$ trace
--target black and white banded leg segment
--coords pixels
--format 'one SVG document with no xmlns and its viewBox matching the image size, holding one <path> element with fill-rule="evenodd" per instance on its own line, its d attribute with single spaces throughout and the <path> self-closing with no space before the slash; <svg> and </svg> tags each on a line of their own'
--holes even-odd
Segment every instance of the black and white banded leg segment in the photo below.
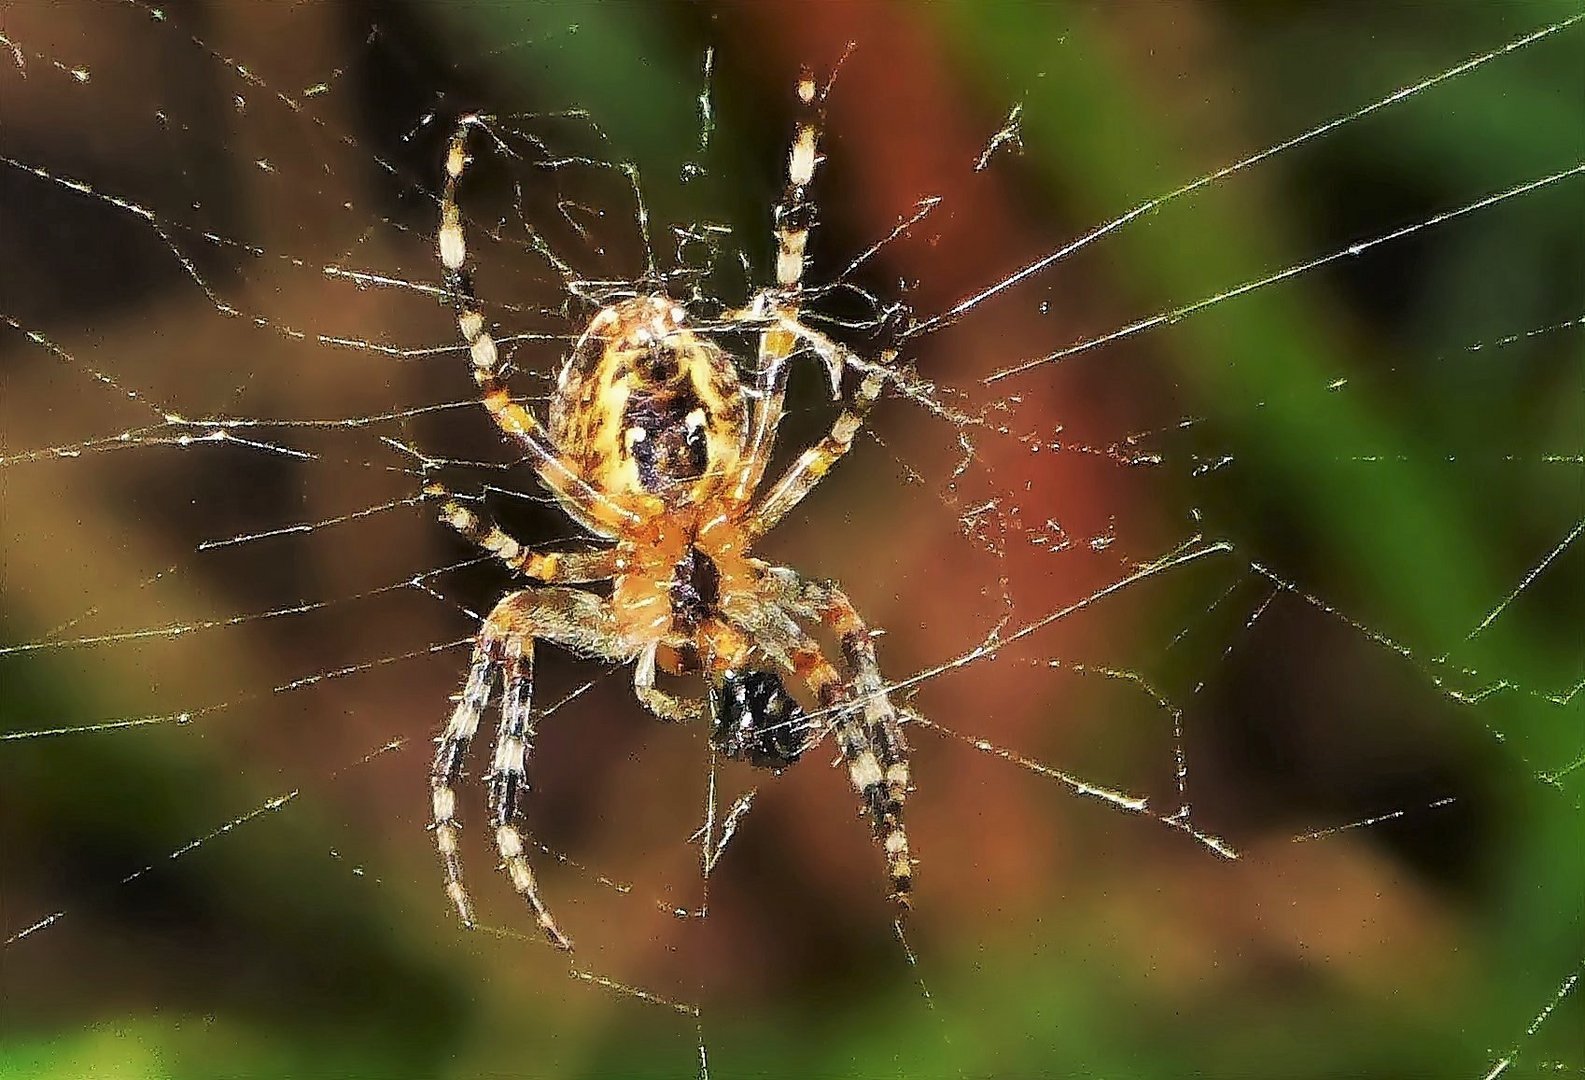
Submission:
<svg viewBox="0 0 1585 1080">
<path fill-rule="evenodd" d="M 798 341 L 779 322 L 795 322 L 800 310 L 808 241 L 816 223 L 816 208 L 810 191 L 819 156 L 818 147 L 826 88 L 818 86 L 811 70 L 804 68 L 796 85 L 797 113 L 793 137 L 789 145 L 783 194 L 773 210 L 773 235 L 776 245 L 776 286 L 755 298 L 749 308 L 763 318 L 770 315 L 770 323 L 760 334 L 755 395 L 756 403 L 745 460 L 750 463 L 740 478 L 736 498 L 744 503 L 761 482 L 783 413 L 787 379 L 786 364 Z"/>
<path fill-rule="evenodd" d="M 550 943 L 569 951 L 571 944 L 545 906 L 527 856 L 527 841 L 518 825 L 520 798 L 527 789 L 526 762 L 534 733 L 531 717 L 533 646 L 536 638 L 560 644 L 586 656 L 620 662 L 626 659 L 605 601 L 591 593 L 549 587 L 521 590 L 505 597 L 486 619 L 475 644 L 468 676 L 448 724 L 440 737 L 431 776 L 433 827 L 445 877 L 445 889 L 466 928 L 475 926 L 473 906 L 462 879 L 456 790 L 468 751 L 489 701 L 498 671 L 502 682 L 501 708 L 495 745 L 487 778 L 491 828 L 502 868 L 527 904 Z"/>
<path fill-rule="evenodd" d="M 847 359 L 852 355 L 843 350 L 833 354 L 839 356 L 837 375 L 848 365 L 862 372 L 858 385 L 826 435 L 817 443 L 805 449 L 754 507 L 750 524 L 755 537 L 763 536 L 778 524 L 817 484 L 850 449 L 868 414 L 884 388 L 887 370 L 895 358 L 895 352 L 884 353 L 882 364 L 860 365 Z"/>
<path fill-rule="evenodd" d="M 468 675 L 449 720 L 439 739 L 430 779 L 432 798 L 432 829 L 442 862 L 446 894 L 452 901 L 464 926 L 471 930 L 476 924 L 471 900 L 462 882 L 460 843 L 461 827 L 457 815 L 456 788 L 462 776 L 464 761 L 490 697 L 495 665 L 485 641 L 481 639 L 475 646 Z"/>
<path fill-rule="evenodd" d="M 617 551 L 613 548 L 579 551 L 534 551 L 527 548 L 486 517 L 464 505 L 458 497 L 440 485 L 431 483 L 425 487 L 425 498 L 440 501 L 439 519 L 471 542 L 493 555 L 508 567 L 530 579 L 549 584 L 567 584 L 603 581 L 614 576 L 617 568 Z"/>
<path fill-rule="evenodd" d="M 891 701 L 877 660 L 871 633 L 849 598 L 832 582 L 808 582 L 790 568 L 767 566 L 764 571 L 782 605 L 804 618 L 821 621 L 837 635 L 850 688 L 851 703 L 837 711 L 834 727 L 839 748 L 847 761 L 852 782 L 870 816 L 875 833 L 884 850 L 895 898 L 905 909 L 910 902 L 914 865 L 903 823 L 903 810 L 911 785 L 909 750 L 899 712 Z"/>
<path fill-rule="evenodd" d="M 444 283 L 456 313 L 458 329 L 469 350 L 472 371 L 483 403 L 501 432 L 526 452 L 542 482 L 557 495 L 564 509 L 579 523 L 602 535 L 612 535 L 637 521 L 635 515 L 594 488 L 557 453 L 547 432 L 529 410 L 511 398 L 503 372 L 499 347 L 489 329 L 482 304 L 475 292 L 459 200 L 459 185 L 469 166 L 468 136 L 475 127 L 488 130 L 485 117 L 470 115 L 460 118 L 449 143 L 445 160 L 440 223 L 436 242 L 443 270 Z"/>
<path fill-rule="evenodd" d="M 527 788 L 526 759 L 534 732 L 530 723 L 533 639 L 511 636 L 503 644 L 502 673 L 503 691 L 501 714 L 488 781 L 490 820 L 497 852 L 514 889 L 523 896 L 548 939 L 560 949 L 571 950 L 571 941 L 561 932 L 540 897 L 537 882 L 527 858 L 524 836 L 518 826 L 518 800 Z"/>
</svg>

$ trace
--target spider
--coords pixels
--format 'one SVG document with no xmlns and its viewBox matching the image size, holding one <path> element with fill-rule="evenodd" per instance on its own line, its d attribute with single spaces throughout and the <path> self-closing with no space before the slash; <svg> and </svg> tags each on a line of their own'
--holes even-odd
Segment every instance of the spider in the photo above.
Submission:
<svg viewBox="0 0 1585 1080">
<path fill-rule="evenodd" d="M 473 287 L 458 199 L 459 183 L 470 163 L 467 138 L 486 119 L 468 115 L 459 122 L 446 151 L 437 251 L 483 403 L 501 432 L 522 451 L 566 514 L 611 545 L 594 551 L 532 552 L 437 487 L 444 521 L 530 582 L 499 600 L 478 631 L 465 683 L 441 735 L 431 774 L 432 824 L 448 894 L 465 926 L 474 926 L 473 906 L 462 880 L 456 790 L 469 747 L 499 676 L 502 692 L 494 754 L 487 778 L 491 826 L 502 866 L 552 945 L 572 949 L 541 897 L 518 819 L 533 728 L 530 709 L 533 644 L 546 641 L 591 658 L 635 665 L 634 694 L 649 711 L 666 722 L 710 719 L 710 744 L 725 756 L 779 772 L 821 739 L 812 718 L 785 687 L 784 672 L 806 687 L 830 726 L 884 856 L 893 899 L 903 912 L 909 907 L 913 868 L 901 813 L 909 787 L 909 750 L 863 620 L 840 588 L 752 557 L 752 547 L 807 495 L 852 444 L 896 357 L 892 351 L 869 363 L 799 321 L 805 248 L 815 211 L 809 196 L 826 91 L 805 68 L 796 86 L 799 109 L 782 198 L 775 207 L 776 283 L 726 319 L 759 330 L 755 386 L 745 385 L 730 354 L 690 326 L 686 311 L 661 291 L 626 298 L 595 313 L 565 360 L 549 409 L 548 428 L 508 394 L 497 347 Z M 845 371 L 856 372 L 856 383 L 828 434 L 760 493 L 782 411 L 788 360 L 802 348 L 825 360 L 837 398 Z M 704 676 L 704 700 L 680 698 L 656 687 L 656 672 Z M 843 672 L 830 662 L 804 626 L 822 622 L 840 641 Z M 610 597 L 567 586 L 610 580 Z"/>
</svg>

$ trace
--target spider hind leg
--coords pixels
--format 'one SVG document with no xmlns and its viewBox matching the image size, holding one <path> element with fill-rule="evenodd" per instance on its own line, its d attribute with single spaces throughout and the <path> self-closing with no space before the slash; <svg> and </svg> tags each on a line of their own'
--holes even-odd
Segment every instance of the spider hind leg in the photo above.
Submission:
<svg viewBox="0 0 1585 1080">
<path fill-rule="evenodd" d="M 903 910 L 910 907 L 914 865 L 903 819 L 904 807 L 911 787 L 910 752 L 899 717 L 879 668 L 871 633 L 848 597 L 832 582 L 807 582 L 789 568 L 766 566 L 763 577 L 776 601 L 801 617 L 822 620 L 838 637 L 848 677 L 845 682 L 807 636 L 793 653 L 794 668 L 805 676 L 823 708 L 834 713 L 830 723 L 838 746 L 885 857 L 894 899 Z"/>
<path fill-rule="evenodd" d="M 571 951 L 571 941 L 563 934 L 540 897 L 537 881 L 526 856 L 526 842 L 516 823 L 518 796 L 527 789 L 525 761 L 533 732 L 529 721 L 532 678 L 532 638 L 527 643 L 515 636 L 503 642 L 503 697 L 495 750 L 488 781 L 491 822 L 496 847 L 512 886 L 527 901 L 547 939 L 558 948 Z"/>
<path fill-rule="evenodd" d="M 513 592 L 501 600 L 484 621 L 474 648 L 469 674 L 452 716 L 440 739 L 431 776 L 433 828 L 444 871 L 446 889 L 467 928 L 475 925 L 472 903 L 462 881 L 455 789 L 461 777 L 465 757 L 490 697 L 498 671 L 502 681 L 502 700 L 494 752 L 487 778 L 492 833 L 501 864 L 516 891 L 524 898 L 550 943 L 567 951 L 572 947 L 544 904 L 527 853 L 529 843 L 519 826 L 521 797 L 527 789 L 526 762 L 534 734 L 531 707 L 534 639 L 550 641 L 585 655 L 615 661 L 629 659 L 615 628 L 608 602 L 591 593 L 560 587 L 536 587 Z"/>
</svg>

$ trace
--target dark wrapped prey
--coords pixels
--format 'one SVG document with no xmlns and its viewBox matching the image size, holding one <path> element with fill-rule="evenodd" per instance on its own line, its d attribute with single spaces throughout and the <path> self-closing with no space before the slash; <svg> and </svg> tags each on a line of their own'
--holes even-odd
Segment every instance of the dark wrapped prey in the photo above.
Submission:
<svg viewBox="0 0 1585 1080">
<path fill-rule="evenodd" d="M 800 706 L 787 692 L 778 672 L 758 670 L 737 670 L 725 672 L 709 692 L 712 717 L 711 743 L 723 755 L 762 768 L 781 770 L 796 761 L 806 748 L 812 726 Z"/>
</svg>

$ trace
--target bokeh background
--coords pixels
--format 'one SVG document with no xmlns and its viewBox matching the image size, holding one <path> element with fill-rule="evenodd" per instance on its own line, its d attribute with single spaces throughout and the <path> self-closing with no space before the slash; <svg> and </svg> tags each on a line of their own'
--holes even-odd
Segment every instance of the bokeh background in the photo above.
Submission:
<svg viewBox="0 0 1585 1080">
<path fill-rule="evenodd" d="M 450 117 L 584 109 L 597 125 L 522 122 L 562 153 L 637 166 L 661 256 L 706 252 L 711 289 L 766 280 L 796 72 L 844 63 L 830 96 L 811 277 L 827 281 L 934 195 L 943 203 L 853 272 L 852 281 L 927 318 L 1147 200 L 1578 12 L 1570 3 L 1410 5 L 170 4 L 163 20 L 134 5 L 20 1 L 0 13 L 15 58 L 0 59 L 0 403 L 4 513 L 0 896 L 6 937 L 65 913 L 0 950 L 0 1071 L 9 1076 L 689 1076 L 706 1046 L 711 1076 L 1481 1077 L 1584 1073 L 1585 784 L 1585 555 L 1567 539 L 1585 517 L 1585 183 L 1576 175 L 1003 381 L 991 374 L 1561 171 L 1585 159 L 1585 23 L 1555 33 L 1164 205 L 909 345 L 906 357 L 963 424 L 898 393 L 878 409 L 874 432 L 770 542 L 769 556 L 843 583 L 875 625 L 893 678 L 930 670 L 1000 634 L 1003 646 L 920 682 L 911 705 L 949 731 L 919 728 L 911 830 L 921 861 L 909 959 L 893 934 L 876 857 L 840 775 L 818 755 L 776 780 L 721 769 L 722 803 L 757 784 L 756 802 L 702 895 L 696 844 L 711 775 L 703 735 L 648 723 L 616 675 L 546 652 L 532 802 L 548 897 L 580 947 L 574 967 L 532 937 L 481 846 L 468 854 L 487 929 L 469 936 L 450 919 L 425 831 L 428 743 L 461 676 L 472 618 L 510 584 L 432 520 L 418 487 L 439 475 L 534 541 L 567 536 L 475 409 L 435 283 L 433 194 Z M 511 232 L 526 217 L 613 274 L 635 274 L 634 211 L 617 169 L 535 167 L 498 157 L 477 186 L 481 290 L 516 333 L 520 391 L 541 397 L 567 334 L 587 315 Z M 796 385 L 783 446 L 818 438 L 830 410 L 814 378 Z M 1099 591 L 1194 537 L 1225 548 L 1113 594 Z M 1149 798 L 1146 814 L 1084 796 L 1050 771 Z M 158 414 L 238 420 L 222 442 L 181 443 L 202 432 Z M 729 227 L 729 239 L 678 245 L 672 222 Z M 1239 853 L 1228 860 L 1177 826 L 1184 821 Z M 1017 131 L 974 167 L 1017 106 Z"/>
</svg>

